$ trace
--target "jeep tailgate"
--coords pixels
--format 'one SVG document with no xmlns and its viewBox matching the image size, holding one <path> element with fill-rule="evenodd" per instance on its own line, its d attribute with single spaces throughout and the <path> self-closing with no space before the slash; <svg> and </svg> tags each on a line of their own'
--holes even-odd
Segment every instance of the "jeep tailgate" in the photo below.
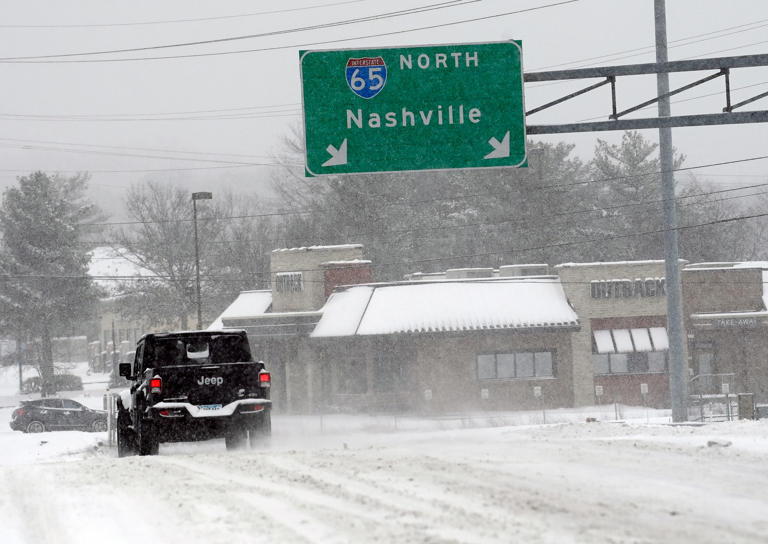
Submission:
<svg viewBox="0 0 768 544">
<path fill-rule="evenodd" d="M 155 375 L 162 379 L 162 393 L 158 396 L 166 401 L 188 402 L 195 405 L 226 404 L 240 398 L 254 398 L 263 396 L 263 392 L 259 386 L 259 373 L 262 367 L 261 363 L 251 362 L 240 362 L 211 365 L 191 365 L 165 366 L 155 369 Z"/>
</svg>

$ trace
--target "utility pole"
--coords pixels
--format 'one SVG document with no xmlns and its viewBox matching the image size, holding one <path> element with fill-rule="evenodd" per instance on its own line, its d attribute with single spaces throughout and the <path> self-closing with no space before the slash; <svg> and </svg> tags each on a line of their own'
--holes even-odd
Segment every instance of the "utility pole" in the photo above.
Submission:
<svg viewBox="0 0 768 544">
<path fill-rule="evenodd" d="M 115 322 L 113 317 L 111 326 L 112 346 L 112 351 L 110 354 L 109 360 L 111 361 L 111 365 L 110 372 L 113 372 L 117 370 L 117 346 L 115 328 Z"/>
<path fill-rule="evenodd" d="M 19 391 L 23 393 L 23 343 L 22 330 L 20 326 L 17 330 L 16 345 L 16 353 L 18 366 L 19 382 Z"/>
<path fill-rule="evenodd" d="M 667 295 L 667 324 L 669 340 L 669 384 L 673 422 L 687 422 L 687 366 L 682 325 L 682 303 L 678 251 L 678 244 L 674 179 L 674 165 L 671 127 L 659 127 L 659 140 L 664 227 L 664 249 Z M 666 26 L 665 0 L 654 0 L 654 9 L 656 48 L 656 64 L 668 63 Z M 670 117 L 671 113 L 669 94 L 669 77 L 667 72 L 657 72 L 658 108 L 659 118 Z"/>
<path fill-rule="evenodd" d="M 202 330 L 202 317 L 200 279 L 199 248 L 197 221 L 197 208 L 196 204 L 197 200 L 207 200 L 212 199 L 212 192 L 192 192 L 193 211 L 194 233 L 195 257 L 196 285 L 197 320 L 197 326 L 198 330 Z"/>
</svg>

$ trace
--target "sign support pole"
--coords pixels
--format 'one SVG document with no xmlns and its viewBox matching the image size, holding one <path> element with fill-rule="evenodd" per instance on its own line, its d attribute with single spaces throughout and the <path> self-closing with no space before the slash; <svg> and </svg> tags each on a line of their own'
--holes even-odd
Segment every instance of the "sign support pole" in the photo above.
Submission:
<svg viewBox="0 0 768 544">
<path fill-rule="evenodd" d="M 682 303 L 678 251 L 678 244 L 674 182 L 674 168 L 672 134 L 670 127 L 661 127 L 659 131 L 664 228 L 664 250 L 667 290 L 667 325 L 669 337 L 669 384 L 673 422 L 687 422 L 686 366 L 682 320 Z M 667 63 L 667 48 L 665 0 L 654 0 L 654 6 L 656 45 L 656 63 Z M 671 113 L 670 109 L 668 72 L 659 72 L 657 76 L 657 88 L 659 97 L 658 108 L 659 117 L 669 117 Z"/>
</svg>

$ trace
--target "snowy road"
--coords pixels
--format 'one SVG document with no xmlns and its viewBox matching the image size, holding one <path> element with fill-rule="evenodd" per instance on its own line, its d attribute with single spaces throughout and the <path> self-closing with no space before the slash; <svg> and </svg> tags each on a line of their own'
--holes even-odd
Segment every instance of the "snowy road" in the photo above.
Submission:
<svg viewBox="0 0 768 544">
<path fill-rule="evenodd" d="M 196 543 L 487 542 L 698 542 L 765 542 L 768 527 L 768 421 L 711 424 L 703 427 L 605 423 L 570 423 L 538 426 L 420 431 L 276 433 L 270 446 L 260 451 L 225 452 L 222 442 L 163 446 L 158 457 L 116 459 L 112 450 L 91 443 L 83 451 L 26 463 L 0 466 L 0 540 L 5 543 L 114 543 L 143 541 Z M 82 433 L 47 433 L 37 436 L 53 442 L 65 435 L 93 436 Z M 3 433 L 2 445 L 17 437 L 27 440 L 31 436 Z"/>
</svg>

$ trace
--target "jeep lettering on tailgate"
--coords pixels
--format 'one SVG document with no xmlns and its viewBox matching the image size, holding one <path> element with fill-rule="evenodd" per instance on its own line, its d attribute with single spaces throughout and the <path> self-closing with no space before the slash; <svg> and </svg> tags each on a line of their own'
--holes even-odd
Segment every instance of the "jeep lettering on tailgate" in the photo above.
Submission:
<svg viewBox="0 0 768 544">
<path fill-rule="evenodd" d="M 224 380 L 223 377 L 202 377 L 196 382 L 200 385 L 222 385 Z"/>
</svg>

